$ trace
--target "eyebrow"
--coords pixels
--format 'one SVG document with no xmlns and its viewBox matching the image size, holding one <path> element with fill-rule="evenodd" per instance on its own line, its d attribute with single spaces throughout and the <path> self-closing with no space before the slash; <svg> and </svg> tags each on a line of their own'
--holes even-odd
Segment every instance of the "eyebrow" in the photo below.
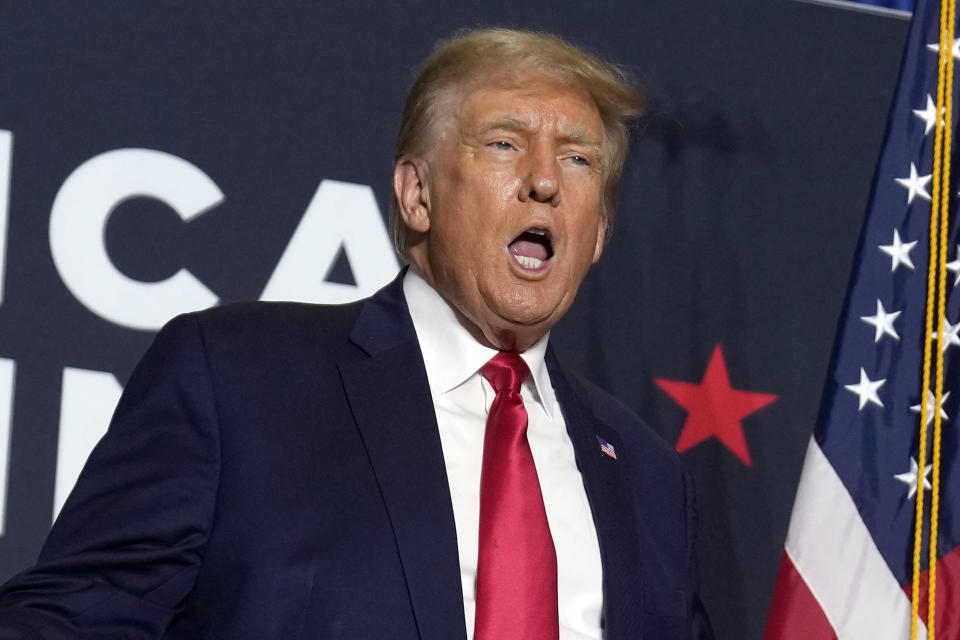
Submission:
<svg viewBox="0 0 960 640">
<path fill-rule="evenodd" d="M 524 131 L 530 129 L 530 124 L 526 121 L 518 118 L 508 117 L 503 117 L 483 123 L 480 127 L 477 128 L 476 133 L 481 135 L 491 131 L 501 129 L 511 131 Z"/>
<path fill-rule="evenodd" d="M 483 123 L 476 131 L 476 135 L 482 135 L 495 130 L 503 130 L 520 132 L 529 130 L 531 127 L 529 122 L 520 118 L 508 117 L 503 117 Z M 587 146 L 599 154 L 602 143 L 583 126 L 578 125 L 571 128 L 563 134 L 564 139 L 572 143 Z"/>
<path fill-rule="evenodd" d="M 567 140 L 575 144 L 579 144 L 591 147 L 599 154 L 601 146 L 601 141 L 597 140 L 584 126 L 575 126 L 566 132 L 565 136 Z"/>
</svg>

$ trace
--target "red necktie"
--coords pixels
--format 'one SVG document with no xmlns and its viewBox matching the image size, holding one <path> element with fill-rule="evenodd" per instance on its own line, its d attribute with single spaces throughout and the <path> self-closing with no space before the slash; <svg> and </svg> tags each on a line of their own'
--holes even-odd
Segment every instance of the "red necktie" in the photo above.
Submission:
<svg viewBox="0 0 960 640">
<path fill-rule="evenodd" d="M 475 633 L 474 640 L 557 640 L 559 634 L 556 554 L 549 528 L 537 474 L 527 436 L 528 417 L 520 395 L 521 384 L 530 373 L 526 364 L 517 353 L 500 352 L 479 370 L 497 392 L 488 416 L 485 434 L 481 478 Z"/>
</svg>

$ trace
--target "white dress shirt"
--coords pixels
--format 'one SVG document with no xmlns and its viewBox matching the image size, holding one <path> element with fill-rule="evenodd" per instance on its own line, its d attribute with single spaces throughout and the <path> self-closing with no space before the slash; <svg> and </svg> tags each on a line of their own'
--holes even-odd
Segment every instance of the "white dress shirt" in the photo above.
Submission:
<svg viewBox="0 0 960 640">
<path fill-rule="evenodd" d="M 478 370 L 498 352 L 477 342 L 457 319 L 452 309 L 423 278 L 409 269 L 403 281 L 404 291 L 421 349 L 437 419 L 455 520 L 468 640 L 473 640 L 478 546 L 480 476 L 486 419 L 495 394 Z M 544 361 L 548 335 L 521 354 L 532 373 L 520 390 L 528 416 L 528 437 L 542 491 L 547 518 L 557 554 L 560 640 L 601 639 L 602 577 L 599 547 L 592 515 L 567 431 Z"/>
</svg>

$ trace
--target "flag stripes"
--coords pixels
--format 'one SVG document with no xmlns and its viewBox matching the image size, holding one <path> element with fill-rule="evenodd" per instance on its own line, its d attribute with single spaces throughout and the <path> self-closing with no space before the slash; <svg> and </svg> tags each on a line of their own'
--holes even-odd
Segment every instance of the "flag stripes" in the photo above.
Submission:
<svg viewBox="0 0 960 640">
<path fill-rule="evenodd" d="M 829 631 L 820 635 L 793 635 L 804 640 L 827 640 L 838 637 L 844 640 L 903 640 L 908 637 L 910 624 L 910 601 L 878 550 L 853 501 L 839 477 L 815 440 L 810 438 L 784 552 L 829 622 Z M 790 637 L 782 633 L 783 621 L 775 621 L 772 608 L 765 640 L 779 640 Z M 790 602 L 794 594 L 777 592 L 775 598 Z M 779 607 L 780 613 L 789 608 L 785 601 Z M 923 628 L 917 638 L 926 638 Z"/>
</svg>

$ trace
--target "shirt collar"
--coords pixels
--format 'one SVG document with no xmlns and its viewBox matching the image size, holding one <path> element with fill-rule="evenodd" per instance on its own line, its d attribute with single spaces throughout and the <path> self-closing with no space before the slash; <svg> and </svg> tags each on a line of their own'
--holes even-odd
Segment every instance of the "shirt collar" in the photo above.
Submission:
<svg viewBox="0 0 960 640">
<path fill-rule="evenodd" d="M 408 269 L 403 280 L 404 294 L 420 346 L 432 395 L 442 395 L 462 384 L 474 374 L 498 352 L 478 342 L 459 322 L 452 308 L 423 278 L 412 269 Z M 545 354 L 549 336 L 549 332 L 536 343 L 520 354 L 530 369 L 536 399 L 543 407 L 549 418 L 553 418 L 556 400 L 545 363 Z"/>
</svg>

